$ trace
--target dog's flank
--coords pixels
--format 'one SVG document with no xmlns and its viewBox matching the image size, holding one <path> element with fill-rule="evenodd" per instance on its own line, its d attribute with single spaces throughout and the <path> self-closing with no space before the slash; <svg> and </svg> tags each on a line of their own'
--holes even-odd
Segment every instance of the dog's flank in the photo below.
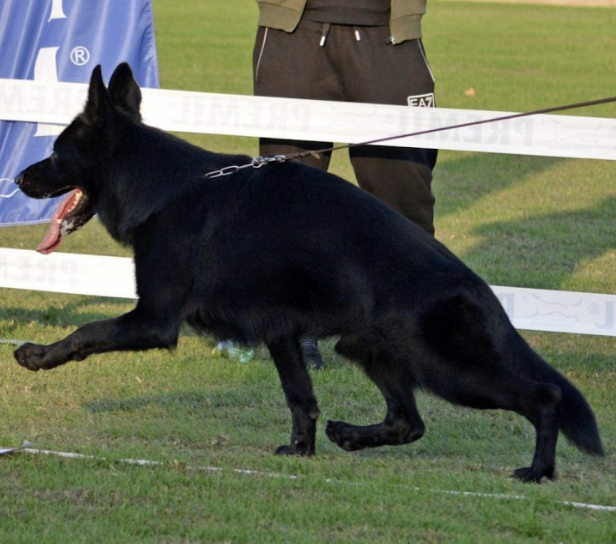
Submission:
<svg viewBox="0 0 616 544">
<path fill-rule="evenodd" d="M 251 158 L 211 153 L 140 122 L 140 91 L 127 64 L 118 66 L 106 89 L 99 67 L 93 72 L 85 109 L 56 140 L 53 156 L 26 169 L 16 180 L 25 193 L 39 199 L 79 190 L 79 205 L 62 207 L 56 219 L 66 227 L 50 234 L 44 247 L 53 251 L 60 243 L 59 233 L 69 234 L 96 214 L 115 240 L 133 247 L 139 300 L 134 310 L 117 318 L 83 326 L 63 340 L 48 346 L 26 344 L 14 352 L 18 363 L 31 370 L 48 369 L 104 351 L 175 347 L 182 321 L 219 338 L 250 344 L 266 343 L 276 366 L 292 418 L 291 441 L 277 453 L 313 455 L 319 407 L 300 352 L 300 338 L 338 336 L 336 350 L 359 365 L 383 393 L 387 410 L 383 422 L 368 427 L 329 421 L 326 436 L 346 450 L 414 442 L 426 429 L 415 403 L 414 389 L 426 389 L 453 403 L 481 409 L 507 409 L 526 417 L 536 429 L 535 451 L 531 466 L 514 471 L 523 482 L 554 477 L 556 446 L 559 430 L 580 449 L 596 456 L 603 452 L 594 415 L 580 392 L 530 348 L 514 328 L 488 285 L 436 240 L 367 193 L 333 175 L 292 162 L 244 169 L 228 177 L 207 179 L 203 175 L 227 166 L 248 164 Z"/>
</svg>

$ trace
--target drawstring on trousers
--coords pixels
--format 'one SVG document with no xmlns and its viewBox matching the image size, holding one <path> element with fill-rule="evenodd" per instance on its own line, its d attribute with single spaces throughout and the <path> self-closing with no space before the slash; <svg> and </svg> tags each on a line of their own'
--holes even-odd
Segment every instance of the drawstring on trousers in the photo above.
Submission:
<svg viewBox="0 0 616 544">
<path fill-rule="evenodd" d="M 320 47 L 324 47 L 328 36 L 331 29 L 331 23 L 323 23 L 321 31 Z M 358 27 L 352 27 L 353 31 L 356 41 L 361 41 L 361 35 L 360 31 Z"/>
<path fill-rule="evenodd" d="M 320 47 L 324 47 L 326 40 L 331 28 L 331 24 L 329 23 L 323 23 L 321 34 L 322 32 L 322 34 L 320 42 Z"/>
</svg>

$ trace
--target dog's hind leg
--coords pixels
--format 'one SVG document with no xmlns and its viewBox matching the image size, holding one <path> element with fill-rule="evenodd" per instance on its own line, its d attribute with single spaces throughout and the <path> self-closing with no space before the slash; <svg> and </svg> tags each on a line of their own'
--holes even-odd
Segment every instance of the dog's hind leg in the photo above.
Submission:
<svg viewBox="0 0 616 544">
<path fill-rule="evenodd" d="M 423 436 L 425 430 L 425 426 L 416 408 L 414 395 L 411 389 L 405 392 L 406 397 L 403 402 L 391 395 L 389 389 L 381 386 L 381 390 L 384 394 L 387 406 L 387 413 L 385 418 L 381 423 L 364 426 L 354 425 L 340 421 L 327 421 L 326 433 L 328 438 L 342 448 L 348 451 L 354 451 L 362 449 L 387 445 L 401 445 L 410 443 L 417 440 Z"/>
<path fill-rule="evenodd" d="M 498 365 L 494 364 L 490 369 L 486 364 L 482 373 L 478 372 L 482 366 L 477 366 L 476 371 L 465 376 L 451 378 L 444 388 L 442 380 L 437 387 L 433 383 L 428 387 L 438 395 L 452 403 L 479 409 L 499 409 L 513 411 L 525 417 L 533 426 L 536 433 L 535 450 L 531 465 L 514 471 L 513 475 L 522 481 L 540 483 L 543 478 L 553 479 L 555 474 L 555 460 L 558 435 L 558 412 L 562 396 L 560 388 L 556 385 L 523 379 L 510 372 L 498 369 Z M 451 367 L 451 375 L 455 369 Z"/>
<path fill-rule="evenodd" d="M 319 415 L 318 405 L 314 393 L 310 377 L 303 362 L 299 338 L 285 338 L 268 344 L 269 350 L 278 372 L 287 403 L 292 415 L 292 428 L 290 444 L 281 446 L 276 450 L 276 454 L 289 455 L 313 455 L 315 451 L 316 423 Z"/>
<path fill-rule="evenodd" d="M 409 368 L 401 361 L 397 360 L 386 350 L 379 353 L 375 350 L 365 349 L 367 342 L 348 337 L 343 339 L 335 346 L 338 352 L 360 363 L 368 377 L 378 386 L 386 401 L 387 411 L 385 418 L 381 423 L 365 426 L 359 426 L 339 421 L 328 421 L 326 432 L 328 438 L 346 450 L 351 451 L 386 445 L 400 445 L 409 443 L 423 437 L 425 426 L 417 409 L 413 391 L 415 383 Z"/>
<path fill-rule="evenodd" d="M 513 411 L 525 417 L 535 427 L 536 439 L 534 456 L 530 466 L 516 470 L 513 475 L 524 482 L 540 482 L 544 477 L 554 479 L 556 447 L 559 429 L 558 424 L 558 412 L 562 396 L 560 388 L 553 384 L 538 382 L 523 378 L 508 370 L 498 362 L 499 356 L 495 352 L 491 361 L 482 362 L 479 355 L 472 367 L 460 368 L 455 360 L 441 367 L 442 375 L 425 380 L 424 386 L 439 396 L 452 403 L 477 409 L 497 409 Z M 433 365 L 435 367 L 441 365 L 442 361 Z"/>
<path fill-rule="evenodd" d="M 558 436 L 558 406 L 561 401 L 561 389 L 553 384 L 533 384 L 531 392 L 515 411 L 527 418 L 534 426 L 536 433 L 536 440 L 534 456 L 530 467 L 520 468 L 514 471 L 514 476 L 524 482 L 533 482 L 540 483 L 543 477 L 554 479 L 556 447 Z"/>
<path fill-rule="evenodd" d="M 470 297 L 461 295 L 440 301 L 425 314 L 423 322 L 423 336 L 427 347 L 421 370 L 422 380 L 420 385 L 452 403 L 478 409 L 499 409 L 513 411 L 523 416 L 531 422 L 536 432 L 536 442 L 533 460 L 530 466 L 516 470 L 513 475 L 525 482 L 540 482 L 543 477 L 553 479 L 555 468 L 555 455 L 559 429 L 558 418 L 562 396 L 561 388 L 540 378 L 531 378 L 532 372 L 537 366 L 530 350 L 525 348 L 520 338 L 504 316 L 500 305 L 486 306 L 479 305 Z"/>
<path fill-rule="evenodd" d="M 454 396 L 446 394 L 440 396 L 455 403 L 475 408 L 500 409 L 514 411 L 529 420 L 536 432 L 535 450 L 531 465 L 514 471 L 513 475 L 522 481 L 540 483 L 543 478 L 553 479 L 555 474 L 555 460 L 558 435 L 558 411 L 562 396 L 560 388 L 556 385 L 536 382 L 519 378 L 515 375 L 505 372 L 499 374 L 494 372 L 489 381 L 476 376 L 472 383 L 451 382 L 450 386 L 455 384 L 457 390 Z M 439 395 L 438 390 L 433 389 Z"/>
</svg>

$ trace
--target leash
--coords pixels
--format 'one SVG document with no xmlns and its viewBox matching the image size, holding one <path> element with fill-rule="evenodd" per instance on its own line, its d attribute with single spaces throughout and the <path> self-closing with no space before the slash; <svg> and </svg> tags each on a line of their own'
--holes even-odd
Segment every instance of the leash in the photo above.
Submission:
<svg viewBox="0 0 616 544">
<path fill-rule="evenodd" d="M 343 149 L 375 144 L 393 140 L 422 135 L 485 124 L 562 111 L 616 102 L 616 96 L 612 97 L 540 109 L 527 112 L 506 115 L 497 117 L 441 127 L 381 138 L 357 143 L 345 144 L 316 150 L 299 152 L 292 154 L 253 158 L 249 163 L 241 165 L 232 165 L 204 174 L 204 178 L 214 178 L 229 175 L 246 168 L 260 168 L 266 164 L 274 162 L 283 163 L 290 160 L 301 158 L 316 154 L 327 153 Z"/>
</svg>

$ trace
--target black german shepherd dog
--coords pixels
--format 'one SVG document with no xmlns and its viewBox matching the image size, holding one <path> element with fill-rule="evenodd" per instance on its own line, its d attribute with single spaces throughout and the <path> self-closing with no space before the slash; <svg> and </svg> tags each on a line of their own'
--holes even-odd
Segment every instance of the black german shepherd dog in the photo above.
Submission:
<svg viewBox="0 0 616 544">
<path fill-rule="evenodd" d="M 292 417 L 291 442 L 276 449 L 280 454 L 314 455 L 318 405 L 300 350 L 300 338 L 338 336 L 336 351 L 359 365 L 382 392 L 387 408 L 383 422 L 363 427 L 335 420 L 327 422 L 326 435 L 345 450 L 410 443 L 422 437 L 425 427 L 416 405 L 414 389 L 425 389 L 455 404 L 476 408 L 512 410 L 530 420 L 536 431 L 536 446 L 531 466 L 514 471 L 519 480 L 536 482 L 554 476 L 556 447 L 559 430 L 580 449 L 595 456 L 604 454 L 594 416 L 582 393 L 531 349 L 514 328 L 489 286 L 432 237 L 366 192 L 335 176 L 292 161 L 239 170 L 231 175 L 211 178 L 203 175 L 225 167 L 251 163 L 250 157 L 211 153 L 142 123 L 140 113 L 141 93 L 127 64 L 119 65 L 106 88 L 98 66 L 92 75 L 85 108 L 56 140 L 52 156 L 23 170 L 16 182 L 28 196 L 41 199 L 69 193 L 53 219 L 50 230 L 38 251 L 53 252 L 63 236 L 81 227 L 96 213 L 113 238 L 133 249 L 139 300 L 134 310 L 120 317 L 85 325 L 61 341 L 48 345 L 25 344 L 14 352 L 18 363 L 31 370 L 51 369 L 72 360 L 80 361 L 97 352 L 176 347 L 182 321 L 208 334 L 246 344 L 265 343 L 276 366 Z"/>
</svg>

